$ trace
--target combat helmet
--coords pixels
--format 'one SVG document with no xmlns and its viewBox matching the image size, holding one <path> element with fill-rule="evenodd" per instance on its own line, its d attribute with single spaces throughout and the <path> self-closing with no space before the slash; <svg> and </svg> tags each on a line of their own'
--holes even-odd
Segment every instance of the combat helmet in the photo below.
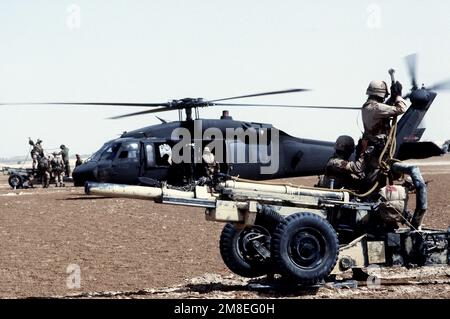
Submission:
<svg viewBox="0 0 450 319">
<path fill-rule="evenodd" d="M 382 98 L 386 98 L 390 95 L 389 90 L 387 85 L 385 81 L 375 80 L 374 80 L 370 82 L 366 92 L 367 95 L 372 96 L 370 95 L 377 96 Z"/>
<path fill-rule="evenodd" d="M 352 137 L 351 137 L 347 135 L 342 135 L 337 138 L 337 139 L 335 143 L 335 150 L 338 152 L 342 152 L 342 153 L 351 155 L 354 152 L 355 148 L 355 143 Z"/>
</svg>

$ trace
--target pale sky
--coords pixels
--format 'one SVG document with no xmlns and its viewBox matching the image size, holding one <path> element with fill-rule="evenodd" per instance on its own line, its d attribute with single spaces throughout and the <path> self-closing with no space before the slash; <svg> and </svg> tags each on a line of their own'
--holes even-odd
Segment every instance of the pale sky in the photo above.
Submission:
<svg viewBox="0 0 450 319">
<path fill-rule="evenodd" d="M 360 106 L 365 100 L 365 90 L 371 79 L 390 80 L 387 71 L 392 66 L 405 89 L 410 88 L 403 57 L 416 51 L 419 55 L 418 81 L 429 85 L 450 77 L 450 1 L 305 1 L 171 0 L 131 1 L 108 0 L 50 1 L 0 0 L 0 102 L 94 102 L 164 102 L 175 98 L 194 97 L 215 98 L 300 87 L 311 88 L 313 92 L 239 100 L 250 103 L 298 104 Z M 0 106 L 0 157 L 28 154 L 28 137 L 44 139 L 44 148 L 54 148 L 63 143 L 74 153 L 86 154 L 95 151 L 106 141 L 116 137 L 123 132 L 158 123 L 154 115 L 107 121 L 108 117 L 138 110 L 129 107 L 21 106 Z M 360 135 L 359 111 L 324 111 L 295 109 L 234 107 L 230 112 L 234 119 L 270 123 L 294 136 L 330 140 L 342 134 L 352 135 L 356 140 Z M 450 92 L 440 92 L 426 118 L 427 131 L 422 139 L 441 140 L 450 139 Z M 222 107 L 201 110 L 202 118 L 219 118 Z M 168 120 L 178 120 L 177 112 L 165 112 L 158 115 Z"/>
</svg>

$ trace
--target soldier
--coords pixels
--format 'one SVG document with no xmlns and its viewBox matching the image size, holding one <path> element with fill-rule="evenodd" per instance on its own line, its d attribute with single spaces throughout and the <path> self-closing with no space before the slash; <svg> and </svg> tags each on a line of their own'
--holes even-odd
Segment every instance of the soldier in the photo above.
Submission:
<svg viewBox="0 0 450 319">
<path fill-rule="evenodd" d="M 317 186 L 328 188 L 336 188 L 359 189 L 359 183 L 364 176 L 363 160 L 359 159 L 355 162 L 349 160 L 355 149 L 355 144 L 353 138 L 349 136 L 344 135 L 337 138 L 335 145 L 335 153 L 329 160 L 325 168 L 325 174 L 319 178 L 319 182 Z"/>
<path fill-rule="evenodd" d="M 216 174 L 220 172 L 220 167 L 219 163 L 215 160 L 215 156 L 214 155 L 209 148 L 210 147 L 205 147 L 203 153 L 202 158 L 204 165 L 204 176 L 206 176 L 212 179 Z"/>
<path fill-rule="evenodd" d="M 60 146 L 60 148 L 61 150 L 59 154 L 62 156 L 62 160 L 64 164 L 64 171 L 66 176 L 68 177 L 70 176 L 70 172 L 69 155 L 69 150 L 64 144 Z"/>
<path fill-rule="evenodd" d="M 57 152 L 53 152 L 53 156 L 54 156 L 50 163 L 51 163 L 51 168 L 53 176 L 55 180 L 55 186 L 58 187 L 63 187 L 65 186 L 63 182 L 64 163 L 60 156 Z"/>
<path fill-rule="evenodd" d="M 74 155 L 76 156 L 75 168 L 76 167 L 77 167 L 83 164 L 83 161 L 81 159 L 79 154 Z"/>
<path fill-rule="evenodd" d="M 29 136 L 29 143 L 32 147 L 31 153 L 32 162 L 32 166 L 33 172 L 36 171 L 37 166 L 39 157 L 44 157 L 44 151 L 42 145 L 42 140 L 38 139 L 37 140 L 35 144 L 33 141 Z"/>
<path fill-rule="evenodd" d="M 50 165 L 49 160 L 47 157 L 43 156 L 38 158 L 38 162 L 37 166 L 38 174 L 41 177 L 42 181 L 43 188 L 47 188 L 49 187 L 50 177 Z"/>
<path fill-rule="evenodd" d="M 398 81 L 391 86 L 392 95 L 390 99 L 384 103 L 386 98 L 390 95 L 386 82 L 374 80 L 370 82 L 366 92 L 368 99 L 362 107 L 362 119 L 364 127 L 364 133 L 362 138 L 359 142 L 359 150 L 358 154 L 360 158 L 368 157 L 365 160 L 366 175 L 372 175 L 379 168 L 378 159 L 387 142 L 387 139 L 391 129 L 391 121 L 396 121 L 397 116 L 405 113 L 407 107 L 405 102 L 401 95 L 402 87 Z M 368 152 L 371 148 L 373 150 Z"/>
</svg>

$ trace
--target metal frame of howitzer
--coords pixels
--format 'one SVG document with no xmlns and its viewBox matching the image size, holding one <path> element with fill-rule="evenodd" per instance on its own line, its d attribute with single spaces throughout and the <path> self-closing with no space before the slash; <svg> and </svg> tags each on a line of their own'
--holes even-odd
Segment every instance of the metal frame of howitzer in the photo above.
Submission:
<svg viewBox="0 0 450 319">
<path fill-rule="evenodd" d="M 42 181 L 40 174 L 36 171 L 31 168 L 20 168 L 2 167 L 2 171 L 4 175 L 9 175 L 8 182 L 12 189 L 21 188 L 27 188 L 34 187 L 35 182 L 36 183 L 40 184 Z M 63 179 L 64 182 L 71 182 L 74 180 L 70 177 L 64 176 Z M 54 183 L 54 178 L 52 175 L 51 178 L 50 183 Z"/>
<path fill-rule="evenodd" d="M 369 216 L 377 214 L 378 203 L 362 202 L 346 191 L 295 186 L 229 180 L 219 183 L 213 188 L 206 186 L 196 186 L 193 191 L 182 191 L 165 187 L 161 188 L 87 182 L 85 189 L 86 194 L 143 199 L 152 199 L 158 203 L 206 208 L 205 215 L 207 220 L 230 223 L 237 229 L 251 228 L 258 224 L 257 219 L 266 208 L 285 219 L 300 212 L 313 214 L 330 223 L 338 233 L 346 231 L 340 228 L 332 218 L 338 214 L 345 214 L 362 222 Z M 423 266 L 449 263 L 448 243 L 449 231 L 428 229 L 419 231 L 406 228 L 375 234 L 361 231 L 339 246 L 336 258 L 326 275 L 337 275 L 351 270 L 364 268 L 374 264 L 381 266 Z M 254 245 L 256 250 L 263 257 L 268 258 L 268 251 L 258 245 Z M 310 281 L 305 279 L 304 283 L 316 282 L 327 276 Z M 252 277 L 252 273 L 245 272 L 244 276 Z M 241 275 L 243 273 L 230 269 Z"/>
</svg>

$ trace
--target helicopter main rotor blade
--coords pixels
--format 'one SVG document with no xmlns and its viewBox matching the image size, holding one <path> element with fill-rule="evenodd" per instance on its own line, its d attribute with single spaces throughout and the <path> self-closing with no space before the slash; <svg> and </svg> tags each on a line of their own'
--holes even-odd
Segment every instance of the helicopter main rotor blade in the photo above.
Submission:
<svg viewBox="0 0 450 319">
<path fill-rule="evenodd" d="M 449 79 L 436 83 L 433 85 L 429 87 L 426 88 L 433 91 L 446 90 L 450 90 L 450 79 Z"/>
<path fill-rule="evenodd" d="M 418 88 L 417 83 L 417 54 L 412 54 L 407 56 L 406 55 L 405 59 L 407 66 L 409 74 L 411 81 L 412 88 L 413 90 Z"/>
<path fill-rule="evenodd" d="M 207 103 L 211 102 L 213 103 L 215 102 L 228 100 L 245 98 L 252 97 L 269 95 L 284 94 L 289 93 L 300 92 L 311 91 L 308 89 L 289 89 L 287 90 L 275 91 L 259 93 L 246 95 L 231 97 L 218 99 L 206 101 Z"/>
<path fill-rule="evenodd" d="M 325 106 L 303 105 L 288 105 L 266 104 L 257 104 L 235 103 L 214 103 L 215 106 L 246 106 L 267 107 L 280 107 L 295 108 L 299 108 L 320 109 L 328 109 L 349 110 L 361 110 L 361 107 L 357 107 L 337 106 Z"/>
<path fill-rule="evenodd" d="M 165 107 L 160 108 L 142 111 L 141 112 L 129 113 L 121 115 L 108 118 L 109 119 L 117 119 L 124 118 L 128 117 L 141 115 L 153 113 L 169 111 L 173 110 L 177 110 L 177 108 Z"/>
<path fill-rule="evenodd" d="M 52 102 L 26 103 L 21 102 L 19 103 L 0 103 L 0 105 L 25 105 L 23 106 L 30 105 L 81 105 L 85 106 L 89 105 L 98 106 L 122 106 L 145 107 L 168 107 L 170 103 L 117 103 L 111 102 L 113 103 L 105 102 Z"/>
</svg>

